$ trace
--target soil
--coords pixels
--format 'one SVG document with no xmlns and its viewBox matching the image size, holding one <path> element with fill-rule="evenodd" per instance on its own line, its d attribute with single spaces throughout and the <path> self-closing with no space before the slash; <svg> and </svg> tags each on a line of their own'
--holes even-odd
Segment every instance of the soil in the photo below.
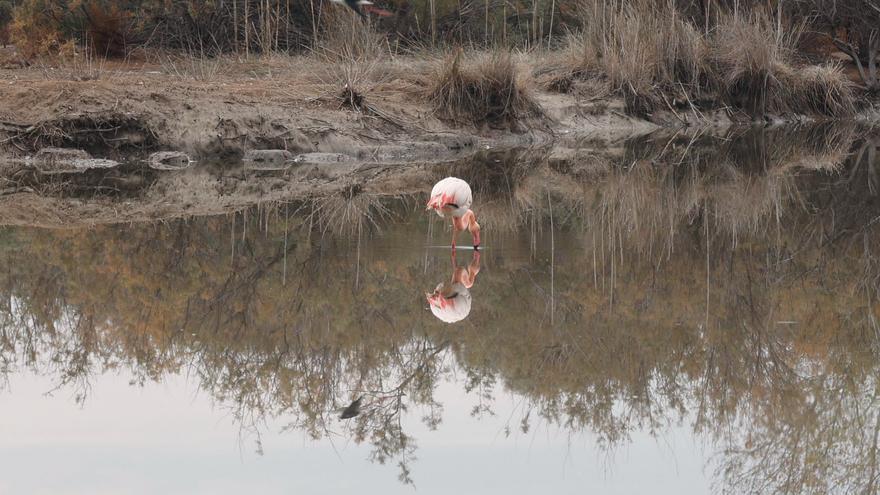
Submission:
<svg viewBox="0 0 880 495">
<path fill-rule="evenodd" d="M 424 68 L 414 61 L 367 68 L 382 77 L 353 79 L 349 73 L 308 58 L 274 58 L 250 61 L 191 61 L 192 66 L 110 64 L 58 67 L 5 65 L 0 75 L 0 224 L 72 227 L 97 223 L 143 221 L 181 216 L 220 213 L 266 201 L 285 201 L 338 192 L 355 184 L 369 192 L 393 194 L 430 189 L 430 165 L 465 160 L 479 152 L 522 147 L 575 147 L 575 143 L 590 142 L 610 149 L 627 138 L 649 134 L 663 127 L 681 127 L 694 121 L 685 111 L 654 116 L 654 123 L 625 115 L 622 101 L 610 98 L 587 102 L 571 95 L 534 90 L 541 115 L 511 127 L 444 121 L 435 117 L 424 95 Z M 92 169 L 79 162 L 67 173 L 48 174 L 34 166 L 34 158 L 43 148 L 81 149 L 103 165 Z M 193 166 L 151 167 L 171 155 L 149 156 L 156 152 L 181 152 L 193 159 Z M 732 121 L 720 111 L 703 119 L 702 128 L 726 128 Z M 265 156 L 285 156 L 279 163 L 267 163 Z M 254 155 L 252 150 L 285 150 L 280 152 Z M 119 162 L 119 166 L 107 167 L 108 160 Z"/>
</svg>

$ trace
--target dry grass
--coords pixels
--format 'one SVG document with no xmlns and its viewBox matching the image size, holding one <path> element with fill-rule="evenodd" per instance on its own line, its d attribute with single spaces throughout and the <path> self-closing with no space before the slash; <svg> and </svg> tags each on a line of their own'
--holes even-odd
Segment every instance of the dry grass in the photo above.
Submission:
<svg viewBox="0 0 880 495">
<path fill-rule="evenodd" d="M 599 0 L 580 0 L 583 30 L 568 37 L 560 70 L 546 81 L 546 88 L 559 91 L 576 88 L 569 80 L 605 78 L 613 92 L 625 97 L 627 112 L 644 117 L 657 110 L 689 107 L 695 100 L 723 101 L 756 115 L 768 113 L 803 112 L 838 117 L 851 115 L 854 107 L 852 89 L 841 71 L 834 66 L 799 67 L 794 63 L 795 47 L 803 30 L 798 26 L 786 29 L 765 15 L 724 14 L 715 29 L 706 36 L 672 7 L 644 0 L 603 2 Z"/>
<path fill-rule="evenodd" d="M 731 101 L 755 114 L 793 112 L 813 113 L 831 116 L 848 116 L 854 113 L 854 104 L 851 86 L 841 70 L 834 66 L 820 66 L 798 67 L 794 63 L 796 47 L 803 31 L 798 25 L 785 31 L 767 17 L 759 16 L 728 15 L 717 27 L 712 40 L 712 61 L 725 95 Z"/>
<path fill-rule="evenodd" d="M 564 50 L 568 59 L 568 65 L 575 74 L 601 74 L 608 79 L 612 88 L 626 98 L 627 108 L 630 113 L 641 115 L 651 113 L 661 102 L 660 92 L 676 88 L 679 82 L 695 91 L 704 75 L 707 47 L 702 35 L 672 8 L 659 8 L 656 3 L 647 1 L 621 2 L 604 2 L 597 0 L 581 0 L 579 4 L 583 27 L 581 32 L 569 36 Z"/>
<path fill-rule="evenodd" d="M 719 24 L 712 37 L 712 62 L 721 83 L 723 91 L 732 102 L 754 113 L 779 112 L 787 110 L 788 91 L 794 89 L 784 83 L 795 79 L 790 63 L 794 48 L 800 36 L 800 30 L 782 31 L 768 18 L 757 15 L 747 16 L 734 14 L 726 16 Z"/>
<path fill-rule="evenodd" d="M 494 125 L 504 124 L 514 125 L 522 119 L 539 114 L 539 110 L 530 93 L 528 80 L 521 73 L 510 52 L 477 53 L 471 52 L 465 61 L 464 53 L 460 50 L 443 60 L 431 76 L 428 88 L 428 97 L 436 114 L 442 118 L 481 124 L 486 123 Z"/>
<path fill-rule="evenodd" d="M 168 54 L 161 54 L 158 60 L 163 72 L 182 80 L 209 81 L 214 81 L 227 73 L 234 62 L 225 56 L 212 56 L 202 53 L 194 53 L 176 55 Z"/>
<path fill-rule="evenodd" d="M 312 55 L 324 64 L 317 74 L 319 80 L 325 87 L 330 88 L 331 96 L 339 100 L 341 106 L 364 114 L 369 108 L 366 98 L 378 84 L 387 81 L 389 75 L 381 69 L 394 58 L 386 39 L 369 24 L 351 15 L 346 11 L 336 12 L 325 20 L 325 27 Z"/>
<path fill-rule="evenodd" d="M 855 104 L 855 97 L 852 84 L 845 75 L 839 65 L 829 65 L 813 66 L 800 69 L 797 80 L 791 82 L 792 85 L 798 86 L 798 90 L 792 93 L 790 105 L 793 109 L 803 112 L 811 112 L 822 115 L 841 117 L 854 115 L 856 111 Z"/>
<path fill-rule="evenodd" d="M 386 57 L 392 54 L 385 35 L 375 30 L 370 23 L 364 22 L 345 11 L 341 12 L 335 12 L 324 19 L 324 29 L 313 51 L 320 59 L 330 62 L 368 61 Z"/>
</svg>

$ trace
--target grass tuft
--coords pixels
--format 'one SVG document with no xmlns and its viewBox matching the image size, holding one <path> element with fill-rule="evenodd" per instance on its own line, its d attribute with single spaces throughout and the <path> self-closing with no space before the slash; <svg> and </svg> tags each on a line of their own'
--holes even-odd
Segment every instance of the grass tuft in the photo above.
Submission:
<svg viewBox="0 0 880 495">
<path fill-rule="evenodd" d="M 467 61 L 463 61 L 463 52 L 459 49 L 455 54 L 443 60 L 433 76 L 428 89 L 428 96 L 436 114 L 442 118 L 470 122 L 476 124 L 505 125 L 515 125 L 519 120 L 539 114 L 538 107 L 532 97 L 525 79 L 521 76 L 516 63 L 509 52 L 494 52 L 490 54 L 473 54 Z"/>
<path fill-rule="evenodd" d="M 727 103 L 755 115 L 801 112 L 837 117 L 853 115 L 854 97 L 852 87 L 841 70 L 834 66 L 798 66 L 795 62 L 795 49 L 802 32 L 801 26 L 786 29 L 766 15 L 724 13 L 714 30 L 705 35 L 676 10 L 646 0 L 620 1 L 581 0 L 579 4 L 582 30 L 568 36 L 562 62 L 545 84 L 547 89 L 567 92 L 576 87 L 572 80 L 605 78 L 613 92 L 624 98 L 627 112 L 642 117 L 649 116 L 658 110 L 679 108 L 686 109 L 695 102 Z"/>
<path fill-rule="evenodd" d="M 662 102 L 662 93 L 678 90 L 679 83 L 695 92 L 706 74 L 706 43 L 702 35 L 684 18 L 673 9 L 661 9 L 656 3 L 642 0 L 625 3 L 605 2 L 598 0 L 581 0 L 579 12 L 582 18 L 583 31 L 568 36 L 565 51 L 571 71 L 576 74 L 602 74 L 607 78 L 613 90 L 625 98 L 627 109 L 630 113 L 643 116 L 653 112 Z"/>
</svg>

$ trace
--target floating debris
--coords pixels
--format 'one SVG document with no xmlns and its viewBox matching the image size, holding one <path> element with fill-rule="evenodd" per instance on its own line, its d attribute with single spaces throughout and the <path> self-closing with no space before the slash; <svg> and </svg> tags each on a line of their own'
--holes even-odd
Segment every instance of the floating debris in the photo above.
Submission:
<svg viewBox="0 0 880 495">
<path fill-rule="evenodd" d="M 195 162 L 186 153 L 178 151 L 163 151 L 151 154 L 148 158 L 149 167 L 156 170 L 182 170 L 190 167 Z"/>
<path fill-rule="evenodd" d="M 34 157 L 25 158 L 24 164 L 31 167 L 44 174 L 82 173 L 89 170 L 113 168 L 119 166 L 119 162 L 107 159 L 92 158 L 90 154 L 84 150 L 75 148 L 63 148 L 47 147 L 39 150 Z"/>
</svg>

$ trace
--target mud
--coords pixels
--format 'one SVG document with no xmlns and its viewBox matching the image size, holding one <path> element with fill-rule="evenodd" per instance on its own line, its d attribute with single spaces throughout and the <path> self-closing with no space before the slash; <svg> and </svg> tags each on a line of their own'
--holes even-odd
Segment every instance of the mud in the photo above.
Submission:
<svg viewBox="0 0 880 495">
<path fill-rule="evenodd" d="M 307 75 L 319 70 L 305 62 L 306 67 L 286 65 L 267 77 L 253 72 L 224 73 L 209 81 L 171 77 L 154 67 L 109 71 L 92 81 L 48 77 L 34 69 L 0 70 L 0 82 L 8 82 L 0 97 L 0 224 L 25 224 L 52 227 L 68 227 L 100 223 L 144 221 L 224 212 L 263 202 L 302 200 L 356 190 L 365 194 L 407 194 L 423 191 L 441 171 L 498 156 L 499 150 L 536 150 L 548 162 L 579 170 L 596 157 L 622 156 L 625 141 L 660 134 L 686 140 L 695 135 L 725 135 L 735 123 L 725 112 L 697 116 L 656 114 L 651 122 L 626 115 L 623 101 L 611 98 L 587 102 L 573 95 L 534 90 L 540 115 L 510 128 L 468 125 L 437 119 L 422 95 L 419 82 L 402 69 L 389 70 L 389 76 L 358 89 L 356 105 L 351 98 L 340 100 L 340 87 L 325 78 Z"/>
</svg>

